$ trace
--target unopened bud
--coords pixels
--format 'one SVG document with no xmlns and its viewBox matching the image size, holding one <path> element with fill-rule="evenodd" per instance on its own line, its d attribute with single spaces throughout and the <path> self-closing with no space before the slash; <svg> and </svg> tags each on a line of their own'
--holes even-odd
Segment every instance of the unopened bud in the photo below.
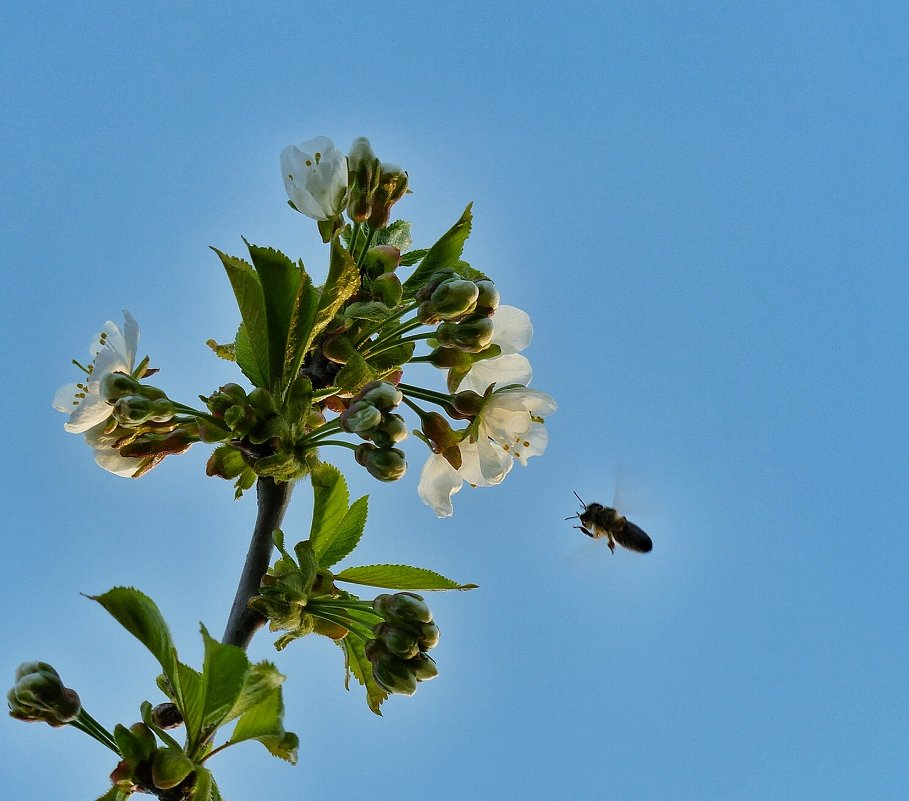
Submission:
<svg viewBox="0 0 909 801">
<path fill-rule="evenodd" d="M 114 372 L 105 376 L 101 383 L 99 395 L 108 403 L 112 404 L 118 399 L 130 395 L 139 395 L 142 387 L 141 383 L 130 375 L 120 372 Z"/>
<path fill-rule="evenodd" d="M 360 137 L 355 140 L 347 157 L 348 171 L 348 184 L 350 192 L 347 208 L 348 214 L 352 220 L 363 222 L 369 217 L 372 203 L 372 197 L 378 185 L 380 178 L 380 162 L 373 151 L 368 139 L 364 137 Z"/>
<path fill-rule="evenodd" d="M 439 315 L 444 319 L 450 319 L 470 313 L 476 306 L 479 290 L 474 282 L 456 278 L 441 283 L 432 294 L 430 299 Z"/>
<path fill-rule="evenodd" d="M 491 343 L 494 327 L 491 318 L 474 319 L 455 324 L 446 322 L 441 324 L 436 331 L 436 338 L 442 347 L 453 347 L 465 352 L 475 353 L 481 351 Z"/>
<path fill-rule="evenodd" d="M 419 624 L 419 632 L 418 639 L 421 651 L 426 651 L 432 649 L 438 644 L 440 637 L 440 631 L 437 625 L 432 622 Z"/>
<path fill-rule="evenodd" d="M 391 208 L 407 191 L 408 176 L 407 172 L 397 165 L 382 162 L 379 184 L 373 196 L 372 210 L 368 221 L 371 228 L 375 229 L 383 228 L 388 224 Z"/>
<path fill-rule="evenodd" d="M 394 626 L 386 622 L 378 624 L 373 628 L 373 632 L 377 639 L 381 641 L 388 652 L 402 659 L 409 659 L 417 655 L 420 649 L 417 637 L 413 632 L 400 626 Z"/>
<path fill-rule="evenodd" d="M 170 789 L 177 786 L 192 772 L 194 765 L 191 759 L 180 749 L 171 747 L 159 749 L 154 755 L 152 766 L 152 780 L 155 787 L 159 789 Z"/>
<path fill-rule="evenodd" d="M 372 282 L 370 286 L 370 290 L 374 298 L 382 302 L 389 307 L 395 307 L 400 303 L 403 293 L 403 286 L 401 281 L 395 273 L 391 272 L 386 272 L 377 276 Z"/>
<path fill-rule="evenodd" d="M 151 717 L 156 726 L 162 729 L 171 729 L 180 726 L 183 722 L 183 717 L 179 709 L 175 703 L 171 702 L 164 702 L 154 707 L 151 713 Z"/>
<path fill-rule="evenodd" d="M 379 382 L 371 382 L 364 387 L 360 394 L 360 398 L 383 412 L 389 412 L 398 406 L 403 401 L 403 393 L 394 385 L 386 381 Z"/>
<path fill-rule="evenodd" d="M 383 273 L 388 272 L 394 272 L 400 264 L 401 260 L 401 253 L 398 248 L 390 245 L 377 245 L 368 249 L 363 259 L 362 266 L 364 270 L 369 277 L 374 278 Z"/>
<path fill-rule="evenodd" d="M 437 310 L 434 304 L 431 301 L 427 300 L 420 303 L 416 312 L 417 319 L 424 325 L 434 325 L 442 321 L 442 317 Z"/>
<path fill-rule="evenodd" d="M 417 681 L 425 681 L 430 680 L 438 676 L 438 671 L 435 661 L 425 653 L 419 653 L 414 657 L 409 659 L 407 663 L 414 675 Z"/>
<path fill-rule="evenodd" d="M 408 434 L 408 426 L 400 415 L 387 413 L 382 415 L 382 421 L 376 428 L 369 433 L 369 438 L 380 448 L 389 448 L 406 438 Z"/>
<path fill-rule="evenodd" d="M 471 390 L 465 390 L 455 394 L 452 398 L 452 404 L 457 412 L 468 417 L 473 417 L 477 415 L 483 407 L 485 401 L 484 397 Z"/>
<path fill-rule="evenodd" d="M 39 662 L 22 663 L 16 673 L 16 683 L 7 696 L 11 716 L 21 720 L 43 720 L 53 726 L 59 726 L 75 720 L 81 711 L 81 704 L 78 694 L 73 690 L 65 687 L 57 672 L 49 665 Z"/>
<path fill-rule="evenodd" d="M 373 677 L 381 687 L 390 693 L 413 695 L 417 688 L 417 680 L 413 672 L 405 661 L 391 654 L 386 652 L 373 662 Z"/>
<path fill-rule="evenodd" d="M 427 623 L 432 622 L 432 614 L 428 606 L 423 600 L 422 596 L 409 592 L 401 592 L 393 594 L 381 594 L 374 599 L 372 608 L 390 622 L 417 623 Z"/>
<path fill-rule="evenodd" d="M 378 426 L 382 419 L 382 413 L 372 404 L 364 400 L 354 401 L 339 417 L 339 422 L 341 429 L 348 433 L 361 433 L 369 431 Z"/>
<path fill-rule="evenodd" d="M 481 280 L 476 282 L 479 292 L 476 305 L 478 312 L 493 312 L 498 308 L 500 301 L 500 294 L 494 283 L 489 280 Z"/>
<path fill-rule="evenodd" d="M 363 443 L 356 448 L 355 457 L 358 463 L 365 467 L 370 474 L 379 480 L 388 482 L 400 479 L 406 471 L 406 463 L 403 451 L 395 448 L 383 449 L 376 448 L 372 443 Z"/>
<path fill-rule="evenodd" d="M 127 396 L 119 398 L 114 405 L 113 416 L 120 424 L 129 427 L 138 426 L 148 422 L 168 422 L 177 414 L 173 403 L 169 399 L 149 400 L 140 396 Z"/>
</svg>

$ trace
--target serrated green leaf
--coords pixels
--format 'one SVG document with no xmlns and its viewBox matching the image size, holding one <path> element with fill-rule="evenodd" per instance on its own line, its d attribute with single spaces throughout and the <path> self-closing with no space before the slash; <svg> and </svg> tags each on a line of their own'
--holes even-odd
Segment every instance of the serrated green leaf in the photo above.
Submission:
<svg viewBox="0 0 909 801">
<path fill-rule="evenodd" d="M 238 717 L 261 702 L 274 691 L 282 685 L 286 677 L 278 671 L 274 664 L 267 661 L 262 661 L 251 666 L 239 695 L 232 708 L 224 719 L 224 724 Z"/>
<path fill-rule="evenodd" d="M 125 793 L 113 785 L 109 790 L 95 801 L 122 801 L 127 798 L 129 794 Z"/>
<path fill-rule="evenodd" d="M 251 468 L 247 467 L 244 471 L 237 479 L 234 485 L 235 489 L 234 498 L 239 499 L 245 491 L 251 488 L 254 484 L 257 478 L 256 474 Z"/>
<path fill-rule="evenodd" d="M 360 353 L 356 352 L 351 356 L 335 377 L 335 385 L 348 392 L 355 393 L 368 383 L 376 378 L 376 374 Z"/>
<path fill-rule="evenodd" d="M 206 768 L 200 767 L 196 767 L 196 780 L 191 792 L 190 801 L 213 801 L 213 781 L 211 773 Z"/>
<path fill-rule="evenodd" d="M 116 587 L 99 596 L 87 596 L 97 602 L 148 649 L 157 660 L 179 697 L 181 689 L 177 675 L 177 653 L 166 623 L 154 601 L 143 593 L 133 588 L 123 587 Z"/>
<path fill-rule="evenodd" d="M 331 256 L 328 276 L 321 290 L 315 320 L 304 348 L 302 352 L 308 351 L 314 339 L 322 332 L 342 306 L 360 288 L 360 276 L 358 268 L 349 253 L 335 237 L 331 244 Z"/>
<path fill-rule="evenodd" d="M 245 711 L 239 718 L 229 741 L 233 744 L 252 739 L 260 741 L 272 754 L 295 764 L 296 760 L 296 749 L 283 748 L 282 744 L 287 734 L 283 725 L 284 709 L 280 687 L 268 693 L 257 703 Z"/>
<path fill-rule="evenodd" d="M 403 254 L 401 260 L 401 266 L 411 266 L 422 260 L 428 252 L 428 249 L 416 249 Z"/>
<path fill-rule="evenodd" d="M 345 480 L 337 468 L 327 463 L 322 463 L 312 469 L 311 478 L 314 495 L 312 522 L 309 538 L 317 558 L 325 551 L 324 540 L 331 544 L 333 534 L 348 511 L 349 494 Z"/>
<path fill-rule="evenodd" d="M 269 374 L 272 380 L 270 388 L 277 393 L 281 393 L 285 387 L 277 386 L 277 382 L 283 382 L 289 330 L 301 281 L 301 269 L 281 252 L 271 248 L 260 247 L 246 242 L 253 265 L 258 275 L 262 290 L 264 301 L 269 349 Z"/>
<path fill-rule="evenodd" d="M 335 580 L 364 585 L 403 590 L 425 590 L 430 591 L 453 590 L 466 590 L 476 588 L 476 584 L 460 584 L 431 570 L 404 565 L 381 564 L 348 568 L 335 575 Z"/>
<path fill-rule="evenodd" d="M 203 625 L 201 631 L 205 645 L 203 668 L 203 675 L 205 690 L 205 698 L 202 724 L 203 732 L 221 726 L 238 701 L 251 668 L 249 660 L 244 651 L 237 646 L 220 643 L 212 638 Z"/>
<path fill-rule="evenodd" d="M 288 330 L 286 350 L 284 360 L 285 371 L 283 377 L 284 386 L 289 385 L 298 375 L 308 347 L 312 339 L 312 333 L 319 305 L 320 295 L 313 285 L 310 276 L 304 271 L 302 260 L 299 264 L 301 277 Z"/>
<path fill-rule="evenodd" d="M 344 310 L 344 315 L 353 319 L 367 320 L 377 322 L 383 321 L 387 319 L 391 316 L 392 310 L 384 303 L 380 301 L 365 301 L 350 303 Z"/>
<path fill-rule="evenodd" d="M 235 352 L 237 365 L 254 386 L 263 388 L 266 384 L 266 377 L 258 363 L 255 351 L 246 330 L 245 324 L 241 324 L 237 332 L 235 340 Z"/>
<path fill-rule="evenodd" d="M 409 222 L 402 220 L 396 220 L 383 229 L 379 229 L 374 240 L 376 245 L 387 245 L 398 248 L 402 253 L 406 251 L 410 248 L 412 243 L 411 230 L 411 226 Z"/>
<path fill-rule="evenodd" d="M 472 202 L 466 208 L 458 221 L 428 250 L 420 265 L 404 283 L 404 292 L 406 296 L 413 296 L 436 270 L 449 267 L 454 268 L 459 261 L 465 242 L 470 233 L 472 217 Z"/>
<path fill-rule="evenodd" d="M 488 276 L 484 273 L 474 268 L 468 263 L 464 261 L 458 261 L 453 267 L 456 273 L 465 279 L 472 281 L 489 280 Z"/>
<path fill-rule="evenodd" d="M 368 362 L 371 369 L 377 374 L 381 374 L 405 364 L 409 361 L 413 354 L 415 347 L 415 342 L 403 342 L 392 348 L 385 350 L 374 356 L 369 357 Z"/>
<path fill-rule="evenodd" d="M 205 342 L 218 357 L 232 362 L 236 362 L 235 346 L 234 343 L 219 344 L 213 339 L 209 339 Z"/>
<path fill-rule="evenodd" d="M 368 512 L 368 496 L 363 496 L 352 504 L 334 531 L 322 536 L 319 549 L 316 553 L 319 566 L 327 568 L 335 564 L 352 552 L 362 536 L 364 530 Z"/>
<path fill-rule="evenodd" d="M 176 702 L 183 717 L 187 736 L 187 741 L 191 746 L 196 744 L 202 728 L 205 700 L 205 691 L 203 675 L 191 667 L 182 663 L 178 663 L 177 668 L 180 691 Z"/>
<path fill-rule="evenodd" d="M 388 693 L 378 685 L 373 677 L 371 664 L 365 654 L 365 642 L 359 638 L 349 636 L 336 642 L 345 654 L 345 687 L 349 689 L 349 677 L 351 673 L 355 678 L 366 690 L 368 707 L 378 716 L 382 716 L 381 705 L 388 697 Z"/>
<path fill-rule="evenodd" d="M 236 448 L 225 444 L 217 447 L 209 457 L 206 468 L 206 475 L 215 476 L 230 480 L 237 478 L 248 467 L 242 455 Z"/>
<path fill-rule="evenodd" d="M 251 265 L 241 259 L 227 255 L 216 248 L 212 248 L 221 260 L 226 271 L 236 298 L 258 373 L 265 381 L 255 386 L 269 386 L 270 372 L 269 340 L 264 293 L 259 277 Z M 243 367 L 240 361 L 239 342 L 236 342 L 238 363 Z M 249 375 L 245 368 L 243 372 Z"/>
</svg>

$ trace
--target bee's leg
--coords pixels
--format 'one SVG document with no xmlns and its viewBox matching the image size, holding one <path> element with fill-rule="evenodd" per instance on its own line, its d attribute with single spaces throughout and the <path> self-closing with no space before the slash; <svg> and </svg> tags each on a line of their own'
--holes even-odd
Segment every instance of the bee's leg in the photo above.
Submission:
<svg viewBox="0 0 909 801">
<path fill-rule="evenodd" d="M 615 541 L 613 535 L 610 530 L 607 535 L 607 544 L 612 554 L 614 554 L 615 550 Z"/>
<path fill-rule="evenodd" d="M 573 526 L 576 528 L 582 531 L 583 533 L 592 538 L 596 538 L 596 535 L 583 526 Z"/>
</svg>

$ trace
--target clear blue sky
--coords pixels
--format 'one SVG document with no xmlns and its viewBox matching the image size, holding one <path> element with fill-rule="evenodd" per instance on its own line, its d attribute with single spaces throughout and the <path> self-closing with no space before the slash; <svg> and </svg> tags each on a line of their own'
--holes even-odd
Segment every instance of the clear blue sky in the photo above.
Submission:
<svg viewBox="0 0 909 801">
<path fill-rule="evenodd" d="M 251 743 L 211 762 L 227 799 L 422 796 L 434 799 L 613 799 L 620 801 L 906 798 L 907 702 L 907 366 L 907 181 L 909 14 L 904 3 L 576 3 L 271 5 L 253 13 L 233 4 L 51 4 L 8 7 L 0 66 L 6 124 L 0 129 L 5 372 L 4 551 L 2 669 L 8 685 L 19 660 L 50 660 L 103 723 L 133 722 L 141 699 L 155 698 L 153 661 L 100 608 L 78 595 L 134 583 L 158 600 L 187 659 L 199 661 L 198 620 L 221 631 L 255 515 L 252 497 L 234 503 L 228 484 L 204 477 L 204 445 L 132 482 L 103 473 L 49 402 L 102 322 L 129 308 L 169 394 L 187 401 L 236 376 L 203 345 L 208 337 L 229 341 L 238 320 L 221 266 L 207 245 L 239 253 L 242 236 L 303 258 L 318 277 L 325 259 L 311 227 L 286 207 L 277 158 L 284 145 L 326 133 L 342 147 L 367 134 L 381 157 L 408 168 L 414 193 L 399 205 L 421 245 L 433 241 L 472 199 L 477 220 L 465 257 L 495 277 L 506 302 L 527 309 L 535 320 L 534 385 L 558 397 L 548 452 L 494 490 L 461 491 L 451 520 L 437 521 L 415 495 L 423 453 L 412 438 L 410 474 L 397 485 L 378 485 L 340 455 L 355 495 L 370 492 L 372 512 L 361 561 L 409 561 L 482 586 L 477 592 L 432 597 L 442 632 L 439 679 L 373 717 L 358 691 L 344 692 L 338 651 L 312 637 L 275 656 L 267 636 L 256 637 L 250 655 L 275 659 L 286 675 L 287 726 L 301 734 L 300 765 L 291 769 Z M 80 734 L 2 720 L 1 785 L 7 798 L 84 801 L 106 789 L 110 754 Z M 636 519 L 656 541 L 652 554 L 572 553 L 586 539 L 562 519 L 577 509 L 572 490 L 589 500 L 611 500 L 618 464 L 631 464 L 642 501 Z M 299 539 L 308 528 L 308 491 L 300 487 L 285 528 Z"/>
</svg>

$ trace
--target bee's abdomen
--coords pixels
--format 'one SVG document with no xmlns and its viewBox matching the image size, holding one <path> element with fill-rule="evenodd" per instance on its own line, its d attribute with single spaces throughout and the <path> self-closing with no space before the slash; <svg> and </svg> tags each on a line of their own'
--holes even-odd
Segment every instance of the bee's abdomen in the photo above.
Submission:
<svg viewBox="0 0 909 801">
<path fill-rule="evenodd" d="M 616 528 L 613 534 L 614 538 L 619 544 L 625 548 L 636 552 L 645 553 L 652 550 L 653 544 L 649 535 L 636 525 L 626 520 L 624 526 Z"/>
</svg>

